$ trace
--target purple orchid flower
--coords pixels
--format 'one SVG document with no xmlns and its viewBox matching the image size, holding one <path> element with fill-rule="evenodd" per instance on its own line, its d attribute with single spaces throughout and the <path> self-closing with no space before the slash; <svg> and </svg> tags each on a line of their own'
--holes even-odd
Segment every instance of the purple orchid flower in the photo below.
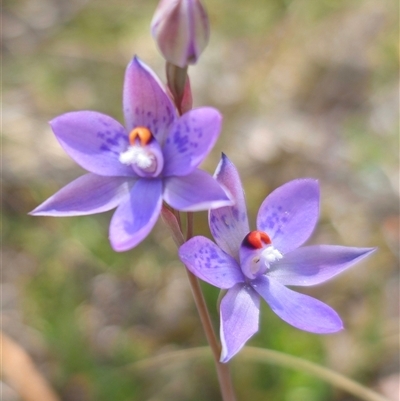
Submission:
<svg viewBox="0 0 400 401">
<path fill-rule="evenodd" d="M 250 231 L 242 187 L 236 168 L 224 154 L 216 172 L 217 181 L 227 188 L 236 202 L 234 206 L 230 206 L 210 211 L 209 216 L 210 228 L 217 244 L 204 237 L 194 237 L 180 247 L 179 256 L 190 271 L 202 280 L 227 291 L 220 304 L 220 334 L 222 346 L 220 362 L 227 362 L 239 351 L 253 334 L 258 331 L 259 321 L 260 298 L 264 299 L 279 317 L 296 328 L 315 333 L 332 333 L 343 329 L 342 321 L 334 310 L 325 304 L 309 296 L 292 291 L 285 285 L 309 286 L 321 283 L 333 277 L 373 252 L 374 248 L 359 248 L 324 245 L 300 247 L 310 236 L 317 222 L 319 211 L 319 183 L 313 179 L 299 179 L 289 182 L 272 192 L 263 202 L 257 215 L 257 231 Z"/>
<path fill-rule="evenodd" d="M 156 76 L 145 64 L 135 57 L 127 67 L 123 93 L 123 109 L 125 117 L 125 127 L 109 116 L 93 111 L 78 111 L 64 114 L 49 122 L 60 144 L 73 160 L 90 172 L 67 185 L 30 213 L 34 215 L 55 216 L 72 216 L 93 214 L 107 211 L 117 207 L 110 224 L 110 242 L 115 251 L 125 251 L 135 246 L 144 239 L 154 226 L 160 213 L 163 200 L 175 209 L 182 211 L 197 211 L 233 204 L 226 193 L 211 175 L 197 168 L 215 144 L 220 132 L 222 117 L 216 109 L 206 107 L 194 109 L 179 117 L 173 104 Z"/>
<path fill-rule="evenodd" d="M 157 8 L 151 23 L 151 30 L 161 52 L 167 61 L 179 67 L 183 68 L 190 64 L 195 64 L 208 42 L 210 28 L 207 13 L 201 1 L 197 0 L 161 0 Z"/>
</svg>

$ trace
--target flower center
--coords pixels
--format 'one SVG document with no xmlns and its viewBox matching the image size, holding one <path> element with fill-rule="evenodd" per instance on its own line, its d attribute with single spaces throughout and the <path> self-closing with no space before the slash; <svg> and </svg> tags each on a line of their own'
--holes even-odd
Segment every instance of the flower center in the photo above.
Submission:
<svg viewBox="0 0 400 401">
<path fill-rule="evenodd" d="M 119 161 L 123 164 L 130 165 L 135 172 L 140 176 L 145 177 L 153 177 L 159 175 L 163 167 L 163 156 L 160 148 L 149 129 L 142 127 L 137 127 L 131 131 L 129 135 L 129 143 L 130 145 L 127 150 L 119 155 Z"/>
<path fill-rule="evenodd" d="M 240 250 L 240 259 L 242 271 L 248 278 L 253 279 L 262 274 L 265 274 L 270 268 L 272 263 L 282 259 L 283 255 L 273 246 L 270 237 L 265 232 L 259 231 L 251 231 L 243 240 Z"/>
</svg>

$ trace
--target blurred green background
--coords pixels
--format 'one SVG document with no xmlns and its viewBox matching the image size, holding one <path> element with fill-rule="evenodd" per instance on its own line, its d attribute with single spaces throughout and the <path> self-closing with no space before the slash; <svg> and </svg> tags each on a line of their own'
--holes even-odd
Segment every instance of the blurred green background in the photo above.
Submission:
<svg viewBox="0 0 400 401">
<path fill-rule="evenodd" d="M 133 362 L 169 351 L 206 344 L 185 274 L 167 230 L 160 220 L 148 239 L 130 252 L 113 253 L 107 238 L 111 213 L 85 217 L 57 218 L 29 217 L 27 213 L 82 172 L 62 151 L 46 121 L 70 110 L 89 109 L 101 111 L 122 121 L 121 97 L 124 69 L 133 54 L 137 54 L 164 79 L 163 62 L 150 35 L 149 26 L 157 0 L 3 0 L 3 224 L 2 329 L 26 349 L 64 401 L 124 401 L 133 400 L 216 401 L 220 399 L 213 363 L 177 364 L 139 371 L 128 368 Z M 195 104 L 215 106 L 224 114 L 223 134 L 204 168 L 213 173 L 223 150 L 239 168 L 246 192 L 252 226 L 260 203 L 271 190 L 291 179 L 308 176 L 320 179 L 322 198 L 320 225 L 309 242 L 379 248 L 378 252 L 336 279 L 321 286 L 300 289 L 334 307 L 345 321 L 346 330 L 335 335 L 317 336 L 291 328 L 263 305 L 260 331 L 248 344 L 286 352 L 324 365 L 386 395 L 392 401 L 398 400 L 399 365 L 398 350 L 399 309 L 398 274 L 399 210 L 398 141 L 398 4 L 388 0 L 207 0 L 212 29 L 211 40 L 198 65 L 189 69 Z M 239 401 L 350 401 L 356 399 L 306 374 L 287 369 L 233 360 L 232 369 Z M 204 284 L 204 290 L 217 328 L 216 300 L 219 290 Z M 205 212 L 196 214 L 196 233 L 209 236 Z M 3 401 L 19 401 L 16 391 L 4 383 Z"/>
</svg>

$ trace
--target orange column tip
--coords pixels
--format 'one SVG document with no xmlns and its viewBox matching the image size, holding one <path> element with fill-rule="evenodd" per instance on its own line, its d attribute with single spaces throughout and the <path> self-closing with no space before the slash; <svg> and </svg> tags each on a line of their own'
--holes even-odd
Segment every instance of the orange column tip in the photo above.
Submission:
<svg viewBox="0 0 400 401">
<path fill-rule="evenodd" d="M 136 139 L 139 138 L 141 145 L 144 146 L 148 144 L 152 138 L 152 134 L 148 128 L 142 127 L 136 127 L 130 132 L 129 137 L 129 141 L 130 145 L 134 146 L 135 144 Z"/>
<path fill-rule="evenodd" d="M 264 232 L 260 231 L 251 231 L 247 236 L 247 240 L 248 244 L 252 246 L 253 248 L 258 249 L 262 248 L 264 244 L 271 244 L 271 240 L 269 236 Z"/>
</svg>

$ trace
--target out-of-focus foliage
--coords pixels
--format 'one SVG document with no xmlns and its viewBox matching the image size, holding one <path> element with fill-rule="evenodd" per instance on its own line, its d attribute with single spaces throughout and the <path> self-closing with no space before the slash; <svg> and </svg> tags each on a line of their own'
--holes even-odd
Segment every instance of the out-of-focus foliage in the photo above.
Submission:
<svg viewBox="0 0 400 401">
<path fill-rule="evenodd" d="M 3 237 L 2 329 L 27 349 L 64 401 L 182 400 L 187 401 L 220 400 L 212 363 L 176 364 L 138 372 L 126 368 L 129 364 L 163 352 L 206 344 L 183 268 L 177 260 L 175 247 L 161 221 L 146 241 L 130 252 L 119 254 L 112 252 L 107 237 L 109 214 L 61 219 L 28 217 L 27 212 L 83 172 L 62 152 L 46 122 L 67 110 L 94 109 L 121 119 L 121 93 L 124 68 L 135 52 L 164 78 L 163 63 L 150 36 L 149 26 L 157 1 L 139 0 L 23 0 L 3 2 Z M 311 242 L 357 246 L 379 246 L 377 254 L 326 285 L 303 290 L 333 306 L 344 319 L 346 330 L 335 335 L 319 336 L 299 331 L 280 321 L 266 306 L 262 313 L 261 330 L 249 344 L 283 351 L 328 366 L 396 400 L 399 377 L 397 349 L 398 313 L 397 256 L 399 236 L 398 181 L 398 126 L 397 3 L 386 0 L 262 0 L 207 0 L 212 29 L 210 43 L 197 65 L 189 70 L 196 104 L 218 107 L 224 115 L 223 136 L 204 167 L 212 172 L 223 150 L 238 167 L 244 184 L 253 225 L 259 204 L 272 189 L 295 177 L 310 176 L 319 178 L 322 189 L 321 221 Z M 234 358 L 232 368 L 239 400 L 310 401 L 344 401 L 352 398 L 303 373 L 269 366 L 236 363 Z M 217 327 L 217 289 L 204 285 L 205 293 Z M 204 212 L 196 215 L 196 233 L 209 235 Z M 6 388 L 7 401 L 19 400 L 14 391 Z"/>
</svg>

